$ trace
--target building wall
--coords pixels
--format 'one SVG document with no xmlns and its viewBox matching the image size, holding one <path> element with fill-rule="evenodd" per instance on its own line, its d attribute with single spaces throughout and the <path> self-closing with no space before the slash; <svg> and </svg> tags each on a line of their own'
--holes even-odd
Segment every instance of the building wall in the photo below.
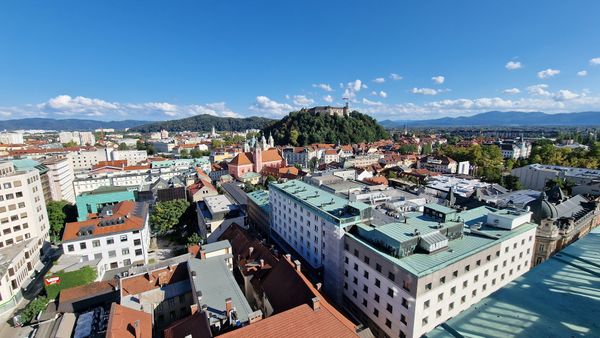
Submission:
<svg viewBox="0 0 600 338">
<path fill-rule="evenodd" d="M 529 270 L 534 245 L 535 229 L 529 231 L 474 254 L 464 259 L 425 276 L 416 276 L 403 269 L 375 250 L 352 238 L 346 237 L 347 246 L 344 253 L 345 270 L 343 288 L 345 301 L 351 303 L 350 310 L 360 310 L 360 316 L 367 319 L 374 332 L 379 336 L 398 337 L 419 337 L 429 331 Z M 375 295 L 379 295 L 379 303 L 375 299 Z M 391 312 L 387 310 L 390 304 Z"/>
<path fill-rule="evenodd" d="M 43 163 L 49 168 L 47 174 L 50 190 L 51 200 L 58 201 L 63 200 L 71 203 L 75 203 L 75 195 L 73 186 L 74 176 L 74 172 L 69 161 L 65 159 L 48 162 Z"/>
<path fill-rule="evenodd" d="M 76 197 L 76 203 L 78 214 L 78 221 L 86 220 L 89 213 L 97 213 L 101 210 L 103 206 L 108 205 L 115 204 L 119 202 L 128 200 L 135 201 L 135 195 L 133 191 L 118 191 L 116 192 L 111 192 L 96 194 L 81 195 Z"/>
<path fill-rule="evenodd" d="M 126 266 L 137 263 L 147 264 L 148 260 L 148 249 L 150 239 L 148 221 L 147 219 L 145 226 L 142 230 L 136 231 L 130 231 L 84 239 L 64 242 L 62 245 L 64 254 L 69 255 L 80 256 L 82 262 L 98 259 L 104 260 L 104 270 L 108 270 Z"/>
<path fill-rule="evenodd" d="M 146 150 L 113 150 L 111 155 L 112 160 L 126 160 L 128 166 L 134 165 L 147 160 L 147 154 Z"/>
<path fill-rule="evenodd" d="M 33 274 L 36 266 L 40 263 L 40 254 L 48 243 L 49 224 L 40 176 L 37 170 L 15 172 L 11 162 L 2 162 L 0 166 L 0 256 L 8 263 L 6 273 L 0 277 L 0 312 L 12 309 L 16 304 L 17 298 L 21 297 L 21 289 Z"/>
</svg>

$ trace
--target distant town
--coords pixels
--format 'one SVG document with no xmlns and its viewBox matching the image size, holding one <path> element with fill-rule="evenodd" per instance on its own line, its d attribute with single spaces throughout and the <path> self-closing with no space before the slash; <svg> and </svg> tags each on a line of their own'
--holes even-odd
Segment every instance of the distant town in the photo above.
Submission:
<svg viewBox="0 0 600 338">
<path fill-rule="evenodd" d="M 526 336 L 595 336 L 598 311 L 597 299 L 578 296 L 582 292 L 599 294 L 585 283 L 598 278 L 600 223 L 600 145 L 595 128 L 437 128 L 398 126 L 373 131 L 336 128 L 336 137 L 308 143 L 320 135 L 316 132 L 282 130 L 277 123 L 264 128 L 230 132 L 206 125 L 207 131 L 169 131 L 144 132 L 110 129 L 70 131 L 26 130 L 0 132 L 0 313 L 17 335 L 43 337 L 333 337 L 459 337 L 477 325 L 477 336 L 501 338 L 504 329 Z M 345 107 L 313 107 L 301 118 L 343 124 L 364 118 Z M 365 138 L 362 142 L 342 142 L 357 139 L 356 133 Z M 544 320 L 529 314 L 549 313 Z M 568 311 L 569 305 L 583 311 Z M 495 326 L 484 323 L 497 319 Z"/>
</svg>

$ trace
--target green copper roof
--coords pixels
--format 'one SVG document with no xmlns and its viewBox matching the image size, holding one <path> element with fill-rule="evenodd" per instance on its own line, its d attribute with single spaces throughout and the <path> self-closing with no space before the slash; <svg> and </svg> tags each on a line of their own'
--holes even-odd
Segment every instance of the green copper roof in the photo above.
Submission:
<svg viewBox="0 0 600 338">
<path fill-rule="evenodd" d="M 27 158 L 26 159 L 22 159 L 12 160 L 12 162 L 14 166 L 17 171 L 27 171 L 36 169 L 37 170 L 42 174 L 46 173 L 49 169 L 44 165 L 37 161 Z"/>
<path fill-rule="evenodd" d="M 392 223 L 376 227 L 372 227 L 361 224 L 357 225 L 357 231 L 350 236 L 379 252 L 384 257 L 416 276 L 423 276 L 434 272 L 507 239 L 518 235 L 536 228 L 536 223 L 525 223 L 512 230 L 507 230 L 484 225 L 477 231 L 479 234 L 472 233 L 468 228 L 463 228 L 463 222 L 467 226 L 480 222 L 485 222 L 487 214 L 497 212 L 494 208 L 484 206 L 456 214 L 462 222 L 452 221 L 441 223 L 434 219 L 424 215 L 415 216 L 415 212 L 408 215 L 406 223 Z M 456 239 L 449 238 L 448 247 L 440 251 L 428 254 L 417 251 L 404 256 L 401 254 L 397 257 L 381 250 L 381 246 L 374 243 L 383 244 L 384 247 L 394 249 L 401 252 L 405 246 L 414 246 L 418 241 L 414 230 L 418 230 L 421 236 L 437 231 L 446 234 L 459 232 Z"/>
<path fill-rule="evenodd" d="M 255 204 L 261 208 L 266 212 L 269 213 L 270 209 L 269 198 L 269 191 L 267 190 L 257 190 L 247 194 L 248 198 L 252 200 Z"/>
<path fill-rule="evenodd" d="M 351 202 L 343 198 L 325 191 L 317 187 L 310 185 L 299 180 L 292 180 L 287 182 L 278 184 L 276 183 L 270 183 L 270 187 L 286 193 L 299 202 L 319 211 L 329 217 L 332 222 L 344 225 L 357 222 L 371 217 L 371 206 L 361 202 Z"/>
<path fill-rule="evenodd" d="M 488 337 L 492 338 L 529 337 L 600 337 L 600 228 L 596 228 L 586 236 L 572 244 L 545 262 L 535 267 L 530 271 L 425 335 L 430 338 L 457 337 Z"/>
</svg>

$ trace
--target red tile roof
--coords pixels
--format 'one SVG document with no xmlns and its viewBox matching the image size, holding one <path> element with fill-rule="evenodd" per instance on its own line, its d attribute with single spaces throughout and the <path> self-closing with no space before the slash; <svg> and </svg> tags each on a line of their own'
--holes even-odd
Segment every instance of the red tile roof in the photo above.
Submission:
<svg viewBox="0 0 600 338">
<path fill-rule="evenodd" d="M 121 279 L 121 297 L 138 294 L 158 288 L 163 284 L 171 284 L 180 281 L 185 280 L 189 278 L 188 274 L 187 263 L 185 262 L 174 266 L 158 269 L 150 272 Z"/>
<path fill-rule="evenodd" d="M 106 336 L 108 338 L 126 338 L 130 337 L 137 338 L 152 338 L 152 315 L 143 311 L 136 310 L 114 303 L 113 303 L 111 307 Z"/>
<path fill-rule="evenodd" d="M 72 301 L 95 296 L 107 293 L 114 291 L 118 286 L 118 281 L 113 279 L 114 280 L 94 282 L 85 285 L 73 287 L 66 289 L 61 290 L 59 296 L 59 304 Z"/>
<path fill-rule="evenodd" d="M 91 228 L 93 237 L 109 235 L 109 234 L 143 229 L 145 225 L 144 215 L 138 215 L 134 214 L 134 211 L 138 202 L 130 201 L 122 201 L 113 206 L 113 214 L 110 216 L 103 216 L 78 222 L 66 223 L 63 235 L 63 242 L 67 241 L 78 240 L 80 231 Z M 101 225 L 108 221 L 114 221 L 117 223 L 113 225 Z"/>
</svg>

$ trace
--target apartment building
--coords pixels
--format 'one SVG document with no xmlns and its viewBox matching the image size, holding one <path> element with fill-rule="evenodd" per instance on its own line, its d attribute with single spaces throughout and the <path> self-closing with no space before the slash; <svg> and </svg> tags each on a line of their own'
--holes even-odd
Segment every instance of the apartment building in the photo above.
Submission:
<svg viewBox="0 0 600 338">
<path fill-rule="evenodd" d="M 417 163 L 417 169 L 426 169 L 432 172 L 441 173 L 453 174 L 457 172 L 458 166 L 456 161 L 447 156 L 439 155 L 432 155 L 421 158 Z"/>
<path fill-rule="evenodd" d="M 24 143 L 23 134 L 19 132 L 3 132 L 1 133 L 0 134 L 0 144 L 22 144 Z"/>
<path fill-rule="evenodd" d="M 314 270 L 322 269 L 324 273 L 324 291 L 341 301 L 342 292 L 340 286 L 343 280 L 343 265 L 342 261 L 343 243 L 343 238 L 348 228 L 355 224 L 363 222 L 370 223 L 372 210 L 370 206 L 361 202 L 352 202 L 301 181 L 295 180 L 279 184 L 271 183 L 269 191 L 269 201 L 271 208 L 271 238 L 297 254 Z"/>
<path fill-rule="evenodd" d="M 134 201 L 123 201 L 113 205 L 106 205 L 96 216 L 83 221 L 68 223 L 65 226 L 62 242 L 63 251 L 65 255 L 78 256 L 81 262 L 89 262 L 97 267 L 99 276 L 108 270 L 135 264 L 146 264 L 148 260 L 148 250 L 150 238 L 150 233 L 148 219 L 148 204 Z"/>
<path fill-rule="evenodd" d="M 376 337 L 420 337 L 529 270 L 534 249 L 536 225 L 530 222 L 531 212 L 524 210 L 500 210 L 489 207 L 481 207 L 462 212 L 434 204 L 427 204 L 422 213 L 407 213 L 404 222 L 371 227 L 359 223 L 345 238 L 343 258 L 344 262 L 343 299 L 344 305 L 370 327 Z"/>
<path fill-rule="evenodd" d="M 50 200 L 57 201 L 63 200 L 71 203 L 75 203 L 75 195 L 73 186 L 74 176 L 74 171 L 69 161 L 64 158 L 53 158 L 51 159 L 43 160 L 42 163 L 48 170 L 46 174 L 47 176 L 50 194 Z"/>
<path fill-rule="evenodd" d="M 196 207 L 197 216 L 200 234 L 209 243 L 216 241 L 219 237 L 231 224 L 235 223 L 245 227 L 246 221 L 245 222 L 246 214 L 238 204 L 233 202 L 225 195 L 207 196 L 201 201 L 197 202 Z"/>
<path fill-rule="evenodd" d="M 111 153 L 111 160 L 115 161 L 120 160 L 126 160 L 128 166 L 130 166 L 143 162 L 147 160 L 147 150 L 113 150 Z"/>
<path fill-rule="evenodd" d="M 310 162 L 312 159 L 317 157 L 317 151 L 312 147 L 286 147 L 282 149 L 282 156 L 285 160 L 287 165 L 289 166 L 297 164 L 305 168 L 309 168 Z"/>
<path fill-rule="evenodd" d="M 350 157 L 345 158 L 343 163 L 344 168 L 359 167 L 364 167 L 379 163 L 380 159 L 385 156 L 381 154 L 370 154 L 368 155 L 358 155 Z"/>
<path fill-rule="evenodd" d="M 48 242 L 49 225 L 41 181 L 38 170 L 16 170 L 12 162 L 0 162 L 0 313 L 8 312 L 14 308 L 22 298 L 21 289 L 27 286 L 36 269 L 41 269 L 41 255 L 45 252 Z"/>
</svg>

